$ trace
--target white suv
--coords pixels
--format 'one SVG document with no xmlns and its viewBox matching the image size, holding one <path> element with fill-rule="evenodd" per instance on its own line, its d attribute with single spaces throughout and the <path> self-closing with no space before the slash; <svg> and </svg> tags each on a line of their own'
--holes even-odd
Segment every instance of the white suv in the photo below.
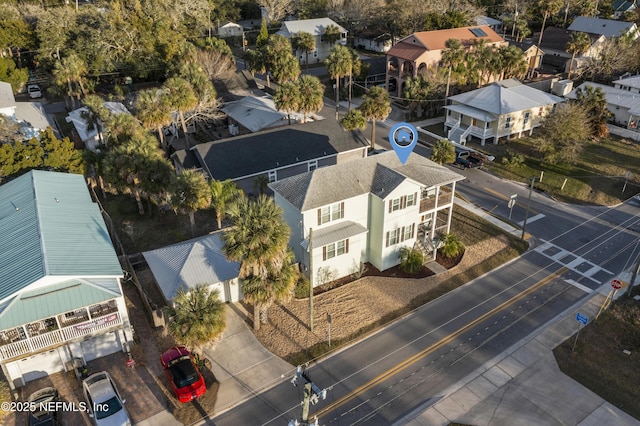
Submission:
<svg viewBox="0 0 640 426">
<path fill-rule="evenodd" d="M 34 99 L 36 98 L 40 98 L 42 97 L 42 93 L 39 85 L 35 84 L 30 84 L 32 85 L 28 85 L 27 90 L 30 98 Z"/>
</svg>

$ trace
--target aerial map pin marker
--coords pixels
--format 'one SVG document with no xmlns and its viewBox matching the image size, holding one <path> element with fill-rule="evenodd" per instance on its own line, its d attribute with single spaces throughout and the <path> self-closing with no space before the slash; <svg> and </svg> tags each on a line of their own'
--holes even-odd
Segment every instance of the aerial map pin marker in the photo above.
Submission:
<svg viewBox="0 0 640 426">
<path fill-rule="evenodd" d="M 390 131 L 389 136 L 390 143 L 402 164 L 405 164 L 417 143 L 418 137 L 417 130 L 412 124 L 401 122 L 393 126 Z"/>
</svg>

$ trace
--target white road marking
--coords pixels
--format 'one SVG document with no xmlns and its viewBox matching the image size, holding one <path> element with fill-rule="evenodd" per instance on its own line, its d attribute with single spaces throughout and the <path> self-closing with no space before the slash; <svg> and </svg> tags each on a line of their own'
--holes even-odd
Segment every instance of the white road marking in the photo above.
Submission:
<svg viewBox="0 0 640 426">
<path fill-rule="evenodd" d="M 545 217 L 546 217 L 545 215 L 540 213 L 532 217 L 527 219 L 527 224 L 529 224 Z M 520 222 L 516 223 L 521 227 L 524 225 L 524 221 L 520 221 Z"/>
<path fill-rule="evenodd" d="M 566 282 L 587 293 L 592 293 L 594 290 L 591 289 L 571 279 L 567 279 Z"/>
</svg>

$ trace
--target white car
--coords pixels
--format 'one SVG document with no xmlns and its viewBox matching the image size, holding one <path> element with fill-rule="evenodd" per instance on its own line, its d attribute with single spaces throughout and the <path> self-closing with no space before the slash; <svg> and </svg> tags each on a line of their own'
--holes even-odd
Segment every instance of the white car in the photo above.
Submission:
<svg viewBox="0 0 640 426">
<path fill-rule="evenodd" d="M 27 90 L 30 98 L 34 99 L 36 98 L 40 98 L 42 97 L 42 93 L 39 85 L 35 84 L 30 84 L 32 85 L 28 85 Z"/>
<path fill-rule="evenodd" d="M 109 374 L 105 370 L 91 375 L 82 381 L 84 395 L 88 405 L 89 415 L 96 426 L 130 426 L 131 422 L 124 406 L 125 401 L 121 397 L 114 382 Z"/>
</svg>

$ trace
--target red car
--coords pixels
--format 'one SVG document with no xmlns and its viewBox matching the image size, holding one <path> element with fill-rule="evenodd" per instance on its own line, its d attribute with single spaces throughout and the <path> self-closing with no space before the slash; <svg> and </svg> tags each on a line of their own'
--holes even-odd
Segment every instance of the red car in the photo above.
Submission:
<svg viewBox="0 0 640 426">
<path fill-rule="evenodd" d="M 176 397 L 180 402 L 185 403 L 202 396 L 206 391 L 206 386 L 203 377 L 199 371 L 190 352 L 183 346 L 178 346 L 169 349 L 160 356 L 161 362 Z"/>
</svg>

